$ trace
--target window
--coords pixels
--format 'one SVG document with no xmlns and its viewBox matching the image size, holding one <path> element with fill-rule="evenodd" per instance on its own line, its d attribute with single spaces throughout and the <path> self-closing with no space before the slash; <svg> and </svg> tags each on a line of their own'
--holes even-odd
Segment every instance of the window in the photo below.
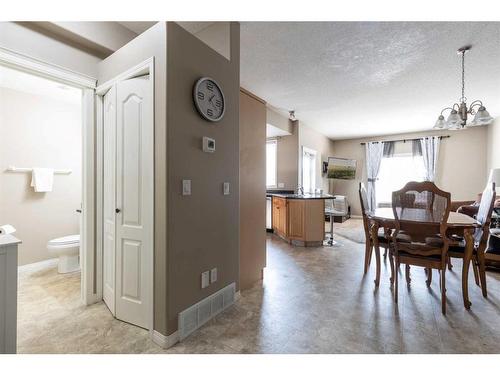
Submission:
<svg viewBox="0 0 500 375">
<path fill-rule="evenodd" d="M 303 147 L 302 152 L 302 185 L 304 192 L 308 192 L 313 193 L 316 187 L 316 151 Z"/>
<path fill-rule="evenodd" d="M 266 142 L 266 187 L 272 188 L 277 186 L 277 140 L 271 140 Z"/>
<path fill-rule="evenodd" d="M 393 157 L 383 158 L 382 160 L 377 182 L 376 183 L 376 200 L 378 205 L 390 205 L 392 201 L 392 192 L 401 189 L 408 181 L 423 181 L 425 178 L 425 169 L 422 156 L 414 156 L 410 153 L 403 153 L 399 154 L 395 154 Z"/>
</svg>

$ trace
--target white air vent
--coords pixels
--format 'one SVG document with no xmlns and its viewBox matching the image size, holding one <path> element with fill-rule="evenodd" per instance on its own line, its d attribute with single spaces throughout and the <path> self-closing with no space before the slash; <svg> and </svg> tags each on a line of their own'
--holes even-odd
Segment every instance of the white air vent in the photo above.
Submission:
<svg viewBox="0 0 500 375">
<path fill-rule="evenodd" d="M 235 299 L 235 282 L 222 289 L 183 311 L 179 315 L 178 325 L 179 331 L 179 336 L 180 340 L 185 338 L 208 321 L 234 303 Z"/>
</svg>

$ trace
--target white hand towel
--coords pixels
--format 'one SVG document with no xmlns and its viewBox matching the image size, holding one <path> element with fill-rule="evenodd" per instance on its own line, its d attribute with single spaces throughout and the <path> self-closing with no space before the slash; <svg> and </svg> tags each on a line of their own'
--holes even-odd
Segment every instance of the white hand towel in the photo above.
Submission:
<svg viewBox="0 0 500 375">
<path fill-rule="evenodd" d="M 49 168 L 33 168 L 32 172 L 32 176 L 31 185 L 34 189 L 35 192 L 52 192 L 53 182 L 54 170 Z"/>
</svg>

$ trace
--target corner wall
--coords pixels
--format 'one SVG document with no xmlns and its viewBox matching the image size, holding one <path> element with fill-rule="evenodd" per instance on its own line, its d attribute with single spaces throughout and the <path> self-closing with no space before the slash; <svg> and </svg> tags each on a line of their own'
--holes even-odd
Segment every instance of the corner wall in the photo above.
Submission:
<svg viewBox="0 0 500 375">
<path fill-rule="evenodd" d="M 493 123 L 488 126 L 487 143 L 487 168 L 488 174 L 491 168 L 500 168 L 500 117 L 497 117 Z"/>
<path fill-rule="evenodd" d="M 334 194 L 347 195 L 352 215 L 361 215 L 358 191 L 358 187 L 360 180 L 366 184 L 365 155 L 365 148 L 359 143 L 370 141 L 408 139 L 429 136 L 450 135 L 450 138 L 443 139 L 441 143 L 436 183 L 441 189 L 452 192 L 452 200 L 468 200 L 475 199 L 478 193 L 484 190 L 487 178 L 487 145 L 488 127 L 479 127 L 456 131 L 432 131 L 416 133 L 407 133 L 395 135 L 334 141 L 333 146 L 333 156 L 344 158 L 357 159 L 356 180 L 332 180 L 332 186 Z"/>
<path fill-rule="evenodd" d="M 167 26 L 167 162 L 168 180 L 167 266 L 167 335 L 177 331 L 178 313 L 233 282 L 239 287 L 239 54 L 239 23 L 231 23 L 231 57 L 230 61 L 175 23 L 169 22 Z M 217 123 L 210 123 L 200 117 L 193 104 L 192 95 L 193 86 L 197 79 L 206 76 L 212 77 L 222 86 L 226 101 L 225 117 Z M 201 273 L 215 267 L 218 269 L 218 281 L 201 290 Z M 210 154 L 202 152 L 201 145 L 203 135 L 216 139 L 216 151 Z M 191 196 L 181 196 L 182 179 L 191 179 L 192 191 Z M 230 195 L 223 195 L 222 182 L 230 182 Z"/>
</svg>

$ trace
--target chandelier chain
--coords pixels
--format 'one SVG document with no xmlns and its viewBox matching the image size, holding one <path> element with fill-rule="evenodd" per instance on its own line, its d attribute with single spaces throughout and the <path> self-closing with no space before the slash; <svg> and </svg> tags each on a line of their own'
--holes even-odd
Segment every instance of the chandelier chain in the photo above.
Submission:
<svg viewBox="0 0 500 375">
<path fill-rule="evenodd" d="M 465 51 L 462 51 L 462 91 L 461 102 L 465 102 Z"/>
</svg>

